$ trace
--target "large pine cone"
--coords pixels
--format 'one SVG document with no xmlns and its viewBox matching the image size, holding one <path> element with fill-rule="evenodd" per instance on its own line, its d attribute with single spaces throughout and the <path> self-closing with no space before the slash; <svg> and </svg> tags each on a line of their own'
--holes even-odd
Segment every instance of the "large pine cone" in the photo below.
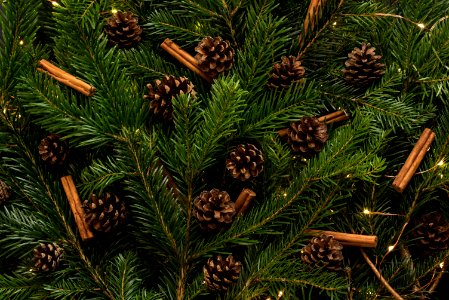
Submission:
<svg viewBox="0 0 449 300">
<path fill-rule="evenodd" d="M 226 161 L 226 167 L 233 177 L 242 181 L 245 181 L 253 177 L 256 177 L 263 171 L 264 159 L 262 152 L 253 144 L 239 144 L 235 149 L 231 151 L 227 160 Z"/>
<path fill-rule="evenodd" d="M 235 215 L 236 214 L 234 201 L 232 202 L 228 193 L 217 189 L 213 189 L 210 191 L 204 191 L 194 200 L 194 214 L 203 230 L 215 231 L 223 228 L 232 223 Z"/>
<path fill-rule="evenodd" d="M 198 45 L 195 49 L 197 53 L 195 57 L 198 63 L 201 70 L 212 78 L 215 78 L 219 74 L 227 71 L 231 69 L 234 63 L 234 51 L 229 42 L 224 40 L 220 37 L 213 38 L 209 36 L 203 39 Z"/>
<path fill-rule="evenodd" d="M 34 254 L 33 261 L 35 266 L 35 270 L 45 272 L 52 271 L 56 270 L 59 265 L 60 260 L 62 255 L 62 250 L 57 244 L 53 243 L 40 243 L 40 245 L 33 250 L 33 256 Z"/>
<path fill-rule="evenodd" d="M 293 150 L 293 151 L 298 152 L 305 156 L 311 156 L 321 151 L 325 143 L 328 139 L 328 134 L 327 127 L 325 123 L 318 120 L 318 118 L 312 117 L 303 117 L 302 119 L 296 122 L 291 123 L 291 124 L 287 131 L 288 142 Z"/>
<path fill-rule="evenodd" d="M 432 212 L 434 213 L 427 214 L 418 219 L 416 228 L 412 231 L 412 235 L 418 240 L 416 242 L 419 247 L 426 251 L 432 252 L 435 251 L 441 251 L 447 249 L 449 245 L 449 224 L 445 218 L 444 215 L 438 212 Z"/>
<path fill-rule="evenodd" d="M 138 18 L 134 16 L 131 12 L 117 12 L 107 20 L 107 25 L 106 23 L 105 30 L 109 39 L 109 43 L 112 45 L 116 45 L 120 48 L 130 48 L 135 46 L 141 41 L 141 37 L 142 29 L 138 24 Z"/>
<path fill-rule="evenodd" d="M 83 206 L 85 213 L 85 217 L 86 221 L 91 227 L 97 231 L 104 232 L 108 232 L 112 229 L 125 222 L 126 220 L 126 213 L 125 204 L 115 195 L 106 191 L 105 196 L 101 198 L 94 194 L 91 195 L 90 199 L 84 201 Z"/>
<path fill-rule="evenodd" d="M 301 65 L 301 61 L 297 60 L 295 56 L 281 56 L 281 63 L 275 63 L 271 72 L 270 77 L 268 81 L 268 87 L 273 88 L 289 88 L 291 84 L 300 81 L 304 77 L 305 71 L 304 67 Z"/>
<path fill-rule="evenodd" d="M 4 181 L 0 180 L 0 204 L 4 203 L 6 201 L 10 198 L 11 194 L 11 190 L 10 188 Z"/>
<path fill-rule="evenodd" d="M 328 270 L 337 271 L 342 269 L 343 256 L 342 252 L 343 246 L 336 240 L 331 236 L 322 234 L 318 237 L 313 237 L 308 245 L 305 246 L 301 251 L 301 258 L 306 264 L 312 265 L 325 266 Z"/>
<path fill-rule="evenodd" d="M 239 261 L 236 262 L 232 255 L 229 255 L 224 261 L 220 254 L 214 258 L 209 258 L 206 264 L 203 268 L 204 276 L 206 284 L 209 289 L 219 291 L 226 291 L 233 283 L 237 282 L 241 271 L 242 265 Z"/>
<path fill-rule="evenodd" d="M 345 63 L 345 67 L 342 71 L 344 74 L 344 79 L 349 83 L 356 86 L 366 86 L 382 77 L 385 73 L 385 65 L 380 62 L 382 56 L 375 54 L 375 48 L 369 44 L 362 43 L 361 49 L 356 46 L 348 55 L 348 59 Z"/>
<path fill-rule="evenodd" d="M 173 117 L 173 107 L 172 100 L 177 96 L 183 94 L 189 94 L 195 97 L 194 85 L 185 77 L 181 77 L 177 78 L 173 76 L 165 75 L 162 80 L 156 80 L 153 88 L 153 84 L 147 84 L 148 94 L 143 97 L 150 101 L 150 112 L 157 117 L 166 121 L 172 121 Z"/>
<path fill-rule="evenodd" d="M 69 151 L 68 144 L 66 141 L 61 140 L 59 135 L 55 134 L 49 134 L 46 138 L 42 139 L 38 148 L 41 158 L 47 163 L 51 165 L 62 165 L 65 161 Z"/>
</svg>

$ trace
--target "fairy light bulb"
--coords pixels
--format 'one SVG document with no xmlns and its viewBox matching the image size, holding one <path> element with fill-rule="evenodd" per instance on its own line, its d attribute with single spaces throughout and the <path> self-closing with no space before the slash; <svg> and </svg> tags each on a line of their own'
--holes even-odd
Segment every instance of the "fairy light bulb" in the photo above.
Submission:
<svg viewBox="0 0 449 300">
<path fill-rule="evenodd" d="M 390 252 L 394 250 L 395 246 L 394 245 L 390 245 L 389 247 L 388 245 L 388 252 Z"/>
<path fill-rule="evenodd" d="M 24 44 L 24 40 L 20 40 L 19 43 L 19 45 L 23 46 Z"/>
<path fill-rule="evenodd" d="M 436 164 L 439 166 L 443 166 L 444 164 L 444 159 L 442 159 Z"/>
<path fill-rule="evenodd" d="M 440 268 L 443 268 L 444 266 L 444 262 L 441 262 L 439 265 Z"/>
<path fill-rule="evenodd" d="M 112 8 L 111 12 L 114 14 L 115 14 L 119 11 L 117 9 L 113 8 Z"/>
<path fill-rule="evenodd" d="M 283 296 L 284 292 L 282 290 L 278 292 L 278 298 L 281 298 Z"/>
<path fill-rule="evenodd" d="M 371 212 L 367 209 L 365 209 L 364 208 L 363 213 L 369 215 L 370 213 Z"/>
<path fill-rule="evenodd" d="M 59 7 L 61 5 L 56 1 L 51 1 L 52 5 L 56 7 Z"/>
<path fill-rule="evenodd" d="M 417 26 L 422 29 L 426 28 L 424 27 L 426 26 L 422 23 L 418 23 Z"/>
</svg>

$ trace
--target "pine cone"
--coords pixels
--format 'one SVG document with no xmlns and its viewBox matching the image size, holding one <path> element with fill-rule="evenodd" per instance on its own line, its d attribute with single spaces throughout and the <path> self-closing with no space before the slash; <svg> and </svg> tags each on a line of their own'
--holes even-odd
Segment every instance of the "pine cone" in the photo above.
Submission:
<svg viewBox="0 0 449 300">
<path fill-rule="evenodd" d="M 305 246 L 301 251 L 301 258 L 306 264 L 312 265 L 325 266 L 329 270 L 333 271 L 337 271 L 342 269 L 343 256 L 342 252 L 343 246 L 336 240 L 331 236 L 322 234 L 318 237 L 313 237 L 308 245 Z"/>
<path fill-rule="evenodd" d="M 231 151 L 227 160 L 226 161 L 226 167 L 231 173 L 233 177 L 242 181 L 246 181 L 252 177 L 257 177 L 263 170 L 264 158 L 262 153 L 255 145 L 251 144 L 239 144 L 235 149 Z"/>
<path fill-rule="evenodd" d="M 155 87 L 151 84 L 147 84 L 148 94 L 143 97 L 150 101 L 150 112 L 157 117 L 166 121 L 172 121 L 173 115 L 173 109 L 172 100 L 177 96 L 183 94 L 189 94 L 195 97 L 194 85 L 185 77 L 175 78 L 177 77 L 165 75 L 163 79 L 155 81 Z"/>
<path fill-rule="evenodd" d="M 229 255 L 224 261 L 220 254 L 214 258 L 209 258 L 206 265 L 203 268 L 204 275 L 206 284 L 209 289 L 219 291 L 226 291 L 233 283 L 237 282 L 241 271 L 242 266 L 241 262 L 236 262 L 232 255 Z"/>
<path fill-rule="evenodd" d="M 91 227 L 97 231 L 102 232 L 108 232 L 112 229 L 125 222 L 126 220 L 126 213 L 125 204 L 115 195 L 106 191 L 104 197 L 100 198 L 96 195 L 92 194 L 89 200 L 84 200 L 83 206 L 85 213 L 85 217 L 86 221 Z"/>
<path fill-rule="evenodd" d="M 138 24 L 138 18 L 134 16 L 131 12 L 117 12 L 107 20 L 107 25 L 106 23 L 105 30 L 109 38 L 109 42 L 112 46 L 116 45 L 120 48 L 130 48 L 135 46 L 141 41 L 141 37 L 142 29 Z"/>
<path fill-rule="evenodd" d="M 305 156 L 311 156 L 321 151 L 325 143 L 328 139 L 327 125 L 323 122 L 320 122 L 317 118 L 313 117 L 303 117 L 302 119 L 296 122 L 292 123 L 288 129 L 288 142 L 291 146 L 294 152 L 299 152 Z"/>
<path fill-rule="evenodd" d="M 229 42 L 224 40 L 220 37 L 213 38 L 209 36 L 203 39 L 198 45 L 195 49 L 197 53 L 195 57 L 198 63 L 201 70 L 212 78 L 215 78 L 219 74 L 230 70 L 234 63 L 234 51 Z"/>
<path fill-rule="evenodd" d="M 425 215 L 418 219 L 416 228 L 412 231 L 412 235 L 418 240 L 416 242 L 418 246 L 426 251 L 433 252 L 437 251 L 441 251 L 447 249 L 449 245 L 449 224 L 445 218 L 444 215 L 438 212 L 434 212 Z"/>
<path fill-rule="evenodd" d="M 45 272 L 52 271 L 56 270 L 59 265 L 60 260 L 62 255 L 62 250 L 57 244 L 53 243 L 40 243 L 40 245 L 33 250 L 34 258 L 33 256 L 33 261 L 35 265 L 35 270 L 38 271 Z"/>
<path fill-rule="evenodd" d="M 59 135 L 55 134 L 49 134 L 46 138 L 42 139 L 38 148 L 40 154 L 42 159 L 47 163 L 51 165 L 62 165 L 65 161 L 69 151 L 68 144 L 66 141 L 61 140 Z"/>
<path fill-rule="evenodd" d="M 348 59 L 345 63 L 345 67 L 342 71 L 344 75 L 344 79 L 349 83 L 356 86 L 365 86 L 377 80 L 383 76 L 385 72 L 385 65 L 379 62 L 382 56 L 378 55 L 375 55 L 375 48 L 369 44 L 362 43 L 361 49 L 355 47 L 348 55 Z"/>
<path fill-rule="evenodd" d="M 4 181 L 0 180 L 0 204 L 2 204 L 8 200 L 10 198 L 11 194 L 11 190 L 10 188 Z"/>
<path fill-rule="evenodd" d="M 217 189 L 213 189 L 210 191 L 204 191 L 194 200 L 194 214 L 203 230 L 207 230 L 212 231 L 221 229 L 232 223 L 235 215 L 236 214 L 234 201 L 232 202 L 228 193 Z"/>
<path fill-rule="evenodd" d="M 268 81 L 268 87 L 273 88 L 289 88 L 291 84 L 300 81 L 304 77 L 305 71 L 304 67 L 301 65 L 301 61 L 297 60 L 295 56 L 281 56 L 281 63 L 275 63 L 271 72 L 270 77 Z"/>
</svg>

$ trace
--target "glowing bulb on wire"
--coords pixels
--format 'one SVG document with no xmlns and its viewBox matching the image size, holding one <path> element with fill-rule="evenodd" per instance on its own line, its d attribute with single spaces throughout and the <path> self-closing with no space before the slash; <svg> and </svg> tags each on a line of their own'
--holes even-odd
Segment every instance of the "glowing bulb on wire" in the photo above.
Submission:
<svg viewBox="0 0 449 300">
<path fill-rule="evenodd" d="M 394 250 L 395 246 L 394 245 L 390 245 L 389 247 L 388 245 L 388 252 L 390 252 Z"/>
<path fill-rule="evenodd" d="M 371 212 L 367 209 L 365 209 L 364 208 L 363 213 L 369 215 L 370 213 Z"/>
<path fill-rule="evenodd" d="M 426 28 L 424 27 L 426 26 L 422 23 L 418 23 L 417 26 L 422 29 Z"/>
<path fill-rule="evenodd" d="M 118 10 L 113 8 L 111 11 L 114 15 L 115 14 L 119 11 Z"/>
</svg>

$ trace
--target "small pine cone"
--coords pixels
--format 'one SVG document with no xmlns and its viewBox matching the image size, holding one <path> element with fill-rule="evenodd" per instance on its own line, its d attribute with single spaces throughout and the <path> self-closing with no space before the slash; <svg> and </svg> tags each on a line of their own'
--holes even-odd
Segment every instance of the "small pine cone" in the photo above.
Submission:
<svg viewBox="0 0 449 300">
<path fill-rule="evenodd" d="M 441 251 L 447 249 L 449 245 L 449 224 L 445 218 L 444 215 L 438 212 L 432 212 L 434 213 L 427 214 L 423 216 L 417 220 L 417 226 L 412 232 L 413 237 L 417 239 L 416 244 L 422 249 L 429 252 Z"/>
<path fill-rule="evenodd" d="M 181 77 L 177 78 L 173 76 L 165 75 L 162 80 L 156 80 L 153 88 L 153 84 L 147 84 L 148 94 L 144 96 L 144 99 L 149 100 L 150 112 L 157 117 L 168 122 L 172 121 L 173 117 L 173 109 L 172 100 L 177 96 L 183 94 L 189 94 L 194 97 L 196 93 L 194 89 L 194 85 L 185 77 Z"/>
<path fill-rule="evenodd" d="M 232 255 L 229 255 L 224 261 L 220 254 L 214 258 L 209 258 L 206 264 L 203 268 L 204 276 L 207 287 L 212 290 L 219 291 L 226 291 L 233 283 L 237 282 L 241 271 L 242 265 L 239 261 L 236 262 Z"/>
<path fill-rule="evenodd" d="M 46 138 L 42 139 L 38 148 L 41 158 L 47 163 L 51 165 L 62 165 L 65 161 L 69 151 L 68 144 L 66 141 L 61 140 L 59 135 L 55 134 L 49 134 Z"/>
<path fill-rule="evenodd" d="M 304 117 L 298 121 L 291 124 L 287 132 L 288 142 L 291 146 L 294 152 L 299 152 L 305 156 L 311 156 L 321 151 L 325 143 L 328 139 L 327 125 L 323 122 L 320 122 L 317 118 L 313 117 Z"/>
<path fill-rule="evenodd" d="M 235 149 L 231 151 L 227 160 L 226 161 L 226 167 L 233 177 L 242 181 L 245 181 L 253 177 L 257 177 L 263 170 L 264 160 L 263 154 L 255 145 L 251 144 L 239 144 Z"/>
<path fill-rule="evenodd" d="M 35 266 L 35 270 L 38 271 L 45 272 L 52 271 L 56 270 L 59 265 L 60 260 L 62 255 L 62 250 L 57 244 L 53 243 L 39 243 L 41 244 L 32 251 L 34 255 L 33 260 Z"/>
<path fill-rule="evenodd" d="M 101 232 L 108 232 L 112 229 L 125 222 L 126 220 L 126 211 L 125 204 L 115 195 L 106 191 L 105 196 L 101 198 L 94 194 L 91 195 L 90 199 L 84 201 L 83 206 L 85 213 L 85 219 L 88 224 L 95 230 Z"/>
<path fill-rule="evenodd" d="M 289 88 L 291 84 L 299 81 L 304 78 L 305 70 L 300 61 L 294 56 L 281 56 L 281 63 L 275 63 L 271 72 L 270 77 L 268 81 L 268 87 L 273 88 Z"/>
<path fill-rule="evenodd" d="M 11 196 L 11 190 L 10 188 L 4 181 L 0 180 L 0 204 L 2 204 L 8 200 Z"/>
<path fill-rule="evenodd" d="M 222 229 L 232 223 L 236 213 L 235 208 L 235 204 L 231 200 L 229 194 L 225 191 L 221 191 L 217 189 L 213 189 L 210 191 L 204 191 L 194 200 L 194 214 L 203 230 L 213 231 Z"/>
<path fill-rule="evenodd" d="M 220 37 L 213 38 L 209 36 L 203 39 L 198 45 L 195 49 L 197 53 L 195 57 L 198 63 L 201 70 L 212 78 L 217 77 L 219 73 L 223 73 L 230 70 L 234 63 L 234 51 L 229 42 L 224 40 Z"/>
<path fill-rule="evenodd" d="M 385 73 L 385 65 L 380 62 L 382 56 L 375 54 L 375 48 L 370 45 L 371 44 L 362 43 L 361 49 L 356 47 L 348 54 L 348 58 L 345 63 L 345 67 L 342 71 L 344 75 L 344 79 L 349 83 L 356 86 L 366 86 L 377 80 L 382 77 Z"/>
<path fill-rule="evenodd" d="M 334 271 L 338 271 L 342 269 L 343 256 L 342 252 L 343 246 L 336 240 L 331 236 L 322 234 L 318 237 L 313 237 L 308 245 L 305 246 L 301 251 L 301 259 L 307 264 L 312 265 L 325 266 L 329 270 Z"/>
<path fill-rule="evenodd" d="M 105 31 L 108 36 L 110 45 L 116 45 L 120 48 L 130 48 L 135 46 L 141 41 L 141 37 L 142 29 L 138 24 L 138 18 L 134 16 L 131 12 L 117 12 L 107 20 L 107 23 L 105 27 Z"/>
</svg>

